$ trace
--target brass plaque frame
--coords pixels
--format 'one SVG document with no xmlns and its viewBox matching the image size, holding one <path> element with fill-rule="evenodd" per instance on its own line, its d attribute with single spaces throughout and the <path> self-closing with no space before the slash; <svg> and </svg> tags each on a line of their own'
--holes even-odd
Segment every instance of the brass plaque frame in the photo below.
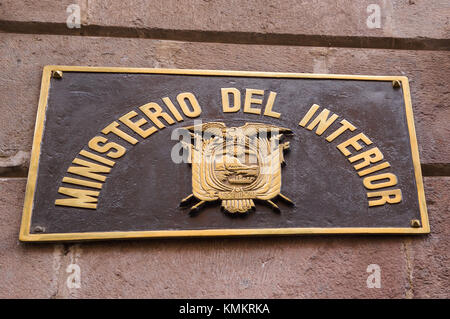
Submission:
<svg viewBox="0 0 450 319">
<path fill-rule="evenodd" d="M 418 148 L 413 116 L 409 84 L 407 77 L 403 76 L 381 76 L 322 74 L 262 72 L 207 70 L 134 68 L 65 66 L 50 65 L 44 67 L 42 78 L 40 95 L 33 141 L 31 158 L 21 225 L 19 239 L 26 242 L 76 241 L 83 240 L 149 238 L 166 237 L 189 237 L 222 236 L 278 235 L 323 234 L 425 234 L 430 232 Z M 369 227 L 309 228 L 271 228 L 249 229 L 214 229 L 196 230 L 126 231 L 36 234 L 30 232 L 34 196 L 36 187 L 40 150 L 46 114 L 47 103 L 50 87 L 50 80 L 56 71 L 70 72 L 121 73 L 193 75 L 275 78 L 329 79 L 352 80 L 387 81 L 401 83 L 405 105 L 405 110 L 414 170 L 420 213 L 420 227 L 400 228 L 391 227 L 385 228 Z"/>
</svg>

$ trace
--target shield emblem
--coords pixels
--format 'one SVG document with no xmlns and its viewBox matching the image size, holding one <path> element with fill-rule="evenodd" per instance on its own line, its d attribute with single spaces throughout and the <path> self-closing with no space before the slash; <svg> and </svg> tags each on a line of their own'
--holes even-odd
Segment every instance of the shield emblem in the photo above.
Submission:
<svg viewBox="0 0 450 319">
<path fill-rule="evenodd" d="M 192 166 L 192 193 L 181 201 L 181 205 L 185 205 L 196 198 L 199 202 L 191 207 L 191 212 L 198 211 L 203 204 L 214 201 L 221 201 L 221 206 L 226 213 L 245 213 L 255 208 L 254 199 L 267 202 L 275 211 L 280 209 L 272 200 L 278 197 L 293 205 L 289 198 L 281 194 L 281 171 L 284 160 L 283 152 L 289 148 L 289 142 L 279 143 L 285 134 L 291 134 L 291 130 L 273 125 L 258 123 L 247 123 L 243 126 L 227 128 L 223 122 L 212 122 L 183 128 L 193 137 L 191 143 L 182 142 L 185 148 L 189 150 L 189 159 Z"/>
</svg>

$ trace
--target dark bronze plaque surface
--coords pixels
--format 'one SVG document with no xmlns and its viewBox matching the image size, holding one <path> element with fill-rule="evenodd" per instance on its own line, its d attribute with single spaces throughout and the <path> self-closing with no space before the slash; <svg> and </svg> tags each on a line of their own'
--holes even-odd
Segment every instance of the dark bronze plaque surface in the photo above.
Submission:
<svg viewBox="0 0 450 319">
<path fill-rule="evenodd" d="M 326 233 L 425 233 L 429 232 L 408 83 L 405 77 L 384 77 L 183 70 L 100 68 L 49 66 L 44 69 L 38 114 L 20 238 L 24 241 L 45 241 L 180 236 L 207 236 Z M 193 126 L 198 120 L 227 128 L 256 127 L 288 129 L 281 134 L 279 151 L 285 162 L 275 173 L 257 188 L 241 193 L 237 191 L 208 193 L 202 181 L 195 187 L 196 166 L 183 162 L 175 164 L 170 155 L 179 139 L 171 137 L 175 129 Z M 247 185 L 257 177 L 249 173 L 259 169 L 238 163 L 228 170 L 224 179 L 230 186 Z M 159 116 L 161 127 L 147 116 L 143 106 L 156 103 L 174 122 Z M 86 161 L 100 165 L 100 171 L 90 173 L 79 169 Z M 66 200 L 76 198 L 78 188 L 95 200 Z M 373 150 L 373 162 L 364 163 L 363 153 Z M 107 143 L 115 143 L 121 147 L 100 150 Z M 128 136 L 124 138 L 112 131 L 115 127 Z M 273 197 L 263 186 L 272 183 Z M 229 102 L 229 113 L 224 110 L 224 98 Z M 392 194 L 384 204 L 382 194 Z M 190 208 L 197 203 L 201 205 L 190 214 Z M 185 207 L 179 203 L 190 194 Z M 195 115 L 195 100 L 201 111 Z M 135 131 L 124 122 L 135 123 Z M 202 190 L 208 197 L 202 204 Z M 182 106 L 183 100 L 187 106 L 186 113 Z M 336 117 L 328 127 L 326 121 L 332 119 Z M 324 115 L 322 123 L 317 117 Z M 337 134 L 347 124 L 347 129 Z"/>
</svg>

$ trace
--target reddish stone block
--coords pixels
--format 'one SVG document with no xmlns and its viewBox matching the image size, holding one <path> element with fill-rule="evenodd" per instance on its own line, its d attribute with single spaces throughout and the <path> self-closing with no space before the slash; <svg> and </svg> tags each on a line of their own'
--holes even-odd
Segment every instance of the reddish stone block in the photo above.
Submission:
<svg viewBox="0 0 450 319">
<path fill-rule="evenodd" d="M 18 237 L 22 212 L 26 180 L 24 178 L 10 179 L 0 178 L 0 298 L 50 298 L 57 293 L 57 283 L 61 257 L 55 249 L 55 246 L 50 244 L 38 245 L 26 245 L 19 243 Z"/>
<path fill-rule="evenodd" d="M 448 191 L 450 188 L 450 177 L 430 177 L 425 179 L 425 187 L 431 231 L 430 235 L 422 237 L 415 237 L 405 240 L 405 251 L 408 265 L 409 265 L 408 271 L 411 282 L 409 289 L 412 296 L 416 298 L 442 298 L 448 299 L 450 296 L 450 255 L 450 244 L 449 240 L 450 236 L 450 224 L 448 218 L 448 214 L 450 211 L 450 201 Z"/>
<path fill-rule="evenodd" d="M 447 21 L 448 13 L 444 8 L 448 5 L 446 0 L 432 1 L 377 1 L 325 0 L 317 2 L 288 0 L 267 2 L 262 0 L 231 2 L 226 0 L 210 1 L 188 0 L 181 3 L 176 0 L 156 1 L 140 1 L 135 0 L 126 2 L 120 1 L 79 1 L 82 27 L 93 26 L 103 28 L 139 29 L 144 30 L 188 31 L 207 32 L 211 31 L 228 32 L 246 32 L 250 34 L 309 35 L 325 36 L 360 37 L 426 38 L 445 39 L 448 35 Z M 25 1 L 3 0 L 0 9 L 1 20 L 28 22 L 52 23 L 54 27 L 65 24 L 69 14 L 65 11 L 69 5 L 78 2 L 70 0 L 54 2 L 49 0 L 41 1 L 37 0 Z M 372 4 L 379 5 L 381 22 L 379 28 L 369 28 L 367 20 L 374 11 L 367 7 Z"/>
</svg>

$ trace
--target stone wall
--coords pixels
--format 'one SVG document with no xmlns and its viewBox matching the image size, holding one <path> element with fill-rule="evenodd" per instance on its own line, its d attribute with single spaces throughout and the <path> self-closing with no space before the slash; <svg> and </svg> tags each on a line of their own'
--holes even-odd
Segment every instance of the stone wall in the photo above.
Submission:
<svg viewBox="0 0 450 319">
<path fill-rule="evenodd" d="M 0 100 L 0 298 L 86 298 L 95 297 L 140 298 L 202 297 L 225 298 L 446 298 L 450 296 L 449 250 L 450 126 L 450 72 L 450 6 L 447 0 L 381 0 L 359 1 L 344 0 L 298 1 L 177 0 L 156 1 L 32 0 L 28 1 L 0 0 Z M 253 238 L 227 238 L 118 241 L 75 244 L 24 244 L 17 241 L 43 67 L 49 64 L 99 66 L 212 69 L 315 73 L 385 75 L 404 75 L 409 77 L 432 234 L 421 236 L 320 236 Z M 366 288 L 368 264 L 378 264 L 381 268 L 381 288 Z M 74 262 L 81 268 L 81 288 L 68 288 L 66 267 Z M 81 28 L 68 29 L 66 7 L 72 3 L 80 6 Z M 380 29 L 367 27 L 368 4 L 379 4 L 381 16 Z"/>
</svg>

